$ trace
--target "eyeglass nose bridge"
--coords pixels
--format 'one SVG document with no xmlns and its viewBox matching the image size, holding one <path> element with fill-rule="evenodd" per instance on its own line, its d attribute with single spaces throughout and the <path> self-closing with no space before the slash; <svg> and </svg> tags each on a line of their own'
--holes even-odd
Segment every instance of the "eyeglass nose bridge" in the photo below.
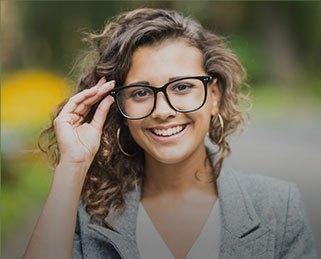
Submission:
<svg viewBox="0 0 321 259">
<path fill-rule="evenodd" d="M 165 97 L 166 101 L 170 108 L 176 112 L 177 112 L 177 111 L 173 105 L 171 104 L 170 100 L 166 91 L 168 86 L 169 84 L 170 86 L 170 82 L 166 84 L 161 87 L 157 88 L 158 87 L 152 87 L 154 94 L 154 100 L 153 109 L 152 109 L 150 114 L 152 114 L 154 111 L 156 107 L 157 100 L 157 96 L 159 92 L 162 92 Z"/>
</svg>

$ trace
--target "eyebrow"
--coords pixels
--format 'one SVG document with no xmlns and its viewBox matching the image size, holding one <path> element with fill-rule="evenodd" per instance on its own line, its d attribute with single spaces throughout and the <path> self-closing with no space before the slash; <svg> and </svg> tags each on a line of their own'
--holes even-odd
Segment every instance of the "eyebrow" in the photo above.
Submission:
<svg viewBox="0 0 321 259">
<path fill-rule="evenodd" d="M 149 81 L 139 81 L 135 82 L 128 84 L 128 86 L 137 84 L 150 85 L 151 85 Z M 181 78 L 189 77 L 189 75 L 186 75 L 182 76 L 170 77 L 168 80 L 168 82 Z"/>
</svg>

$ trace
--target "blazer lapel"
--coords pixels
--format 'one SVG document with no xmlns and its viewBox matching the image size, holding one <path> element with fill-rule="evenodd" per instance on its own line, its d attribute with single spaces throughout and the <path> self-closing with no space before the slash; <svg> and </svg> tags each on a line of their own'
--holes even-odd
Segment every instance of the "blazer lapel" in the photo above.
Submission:
<svg viewBox="0 0 321 259">
<path fill-rule="evenodd" d="M 220 200 L 222 224 L 220 246 L 220 258 L 227 259 L 236 258 L 273 258 L 273 253 L 274 235 L 271 234 L 270 230 L 262 225 L 258 216 L 256 213 L 251 200 L 246 191 L 247 190 L 243 190 L 232 170 L 227 170 L 224 167 L 217 181 L 218 195 Z"/>
<path fill-rule="evenodd" d="M 140 197 L 140 193 L 141 186 L 137 186 L 137 188 L 125 194 L 124 198 L 126 203 L 124 211 L 119 215 L 117 217 L 107 216 L 104 220 L 106 224 L 113 227 L 113 229 L 109 229 L 95 224 L 89 224 L 87 229 L 93 232 L 97 235 L 107 239 L 108 242 L 112 245 L 122 258 L 132 258 L 130 259 L 140 258 L 139 253 L 136 242 L 136 222 L 137 218 L 138 208 Z"/>
</svg>

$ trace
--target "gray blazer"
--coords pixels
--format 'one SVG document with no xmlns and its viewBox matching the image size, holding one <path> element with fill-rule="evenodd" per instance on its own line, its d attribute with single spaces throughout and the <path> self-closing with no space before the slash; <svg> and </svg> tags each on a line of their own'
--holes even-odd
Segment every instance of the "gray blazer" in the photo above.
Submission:
<svg viewBox="0 0 321 259">
<path fill-rule="evenodd" d="M 242 258 L 246 259 L 275 258 L 317 258 L 313 237 L 297 187 L 293 184 L 267 177 L 255 175 L 249 175 L 229 169 L 224 168 L 217 181 L 218 193 L 220 201 L 221 211 L 220 258 L 225 259 Z M 140 258 L 135 238 L 137 213 L 140 199 L 140 188 L 125 194 L 126 208 L 122 214 L 116 218 L 113 224 L 116 231 L 90 223 L 89 216 L 81 203 L 79 207 L 74 242 L 73 258 L 86 258 L 90 259 L 111 258 L 120 258 L 133 259 Z M 105 221 L 110 225 L 111 219 L 106 217 Z"/>
</svg>

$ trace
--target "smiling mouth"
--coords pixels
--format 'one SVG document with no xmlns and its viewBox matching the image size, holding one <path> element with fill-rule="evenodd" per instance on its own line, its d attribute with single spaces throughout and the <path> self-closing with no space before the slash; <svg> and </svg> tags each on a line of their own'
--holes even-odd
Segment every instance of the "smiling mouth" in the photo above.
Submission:
<svg viewBox="0 0 321 259">
<path fill-rule="evenodd" d="M 179 125 L 171 128 L 165 129 L 159 129 L 155 128 L 149 129 L 151 132 L 157 136 L 165 137 L 169 137 L 177 134 L 181 132 L 186 128 L 187 124 L 183 124 L 185 125 Z"/>
</svg>

